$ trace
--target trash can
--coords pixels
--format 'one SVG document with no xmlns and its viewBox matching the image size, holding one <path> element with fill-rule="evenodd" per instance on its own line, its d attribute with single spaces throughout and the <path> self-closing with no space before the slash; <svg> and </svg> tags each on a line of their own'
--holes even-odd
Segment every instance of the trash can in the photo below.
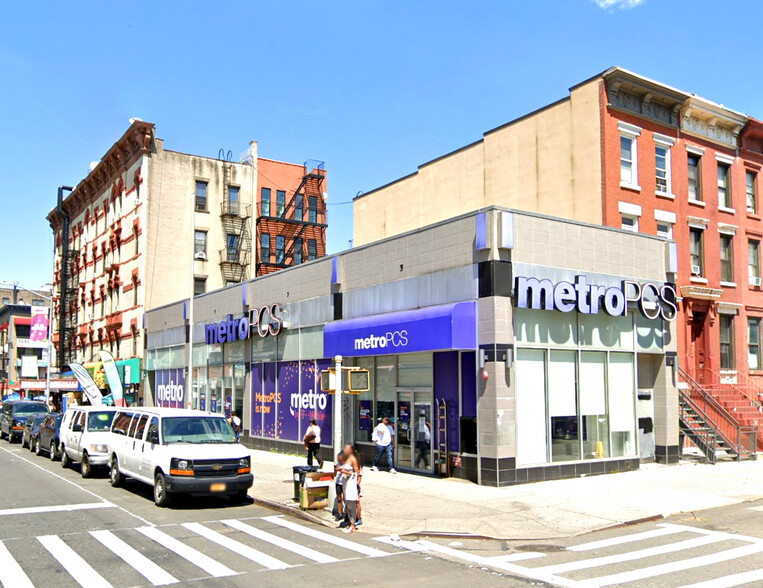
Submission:
<svg viewBox="0 0 763 588">
<path fill-rule="evenodd" d="M 293 466 L 294 501 L 299 502 L 300 498 L 301 489 L 304 484 L 305 476 L 306 473 L 314 472 L 318 472 L 318 466 L 312 466 L 302 465 L 300 466 Z"/>
</svg>

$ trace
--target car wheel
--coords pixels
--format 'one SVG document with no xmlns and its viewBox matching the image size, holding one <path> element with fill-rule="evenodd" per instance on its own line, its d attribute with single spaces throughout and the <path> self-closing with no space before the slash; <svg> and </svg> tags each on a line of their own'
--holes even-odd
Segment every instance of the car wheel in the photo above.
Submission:
<svg viewBox="0 0 763 588">
<path fill-rule="evenodd" d="M 56 461 L 58 458 L 58 451 L 55 444 L 55 441 L 51 441 L 50 448 L 50 457 L 51 461 Z"/>
<path fill-rule="evenodd" d="M 166 480 L 164 475 L 160 472 L 158 472 L 155 477 L 154 484 L 154 500 L 156 505 L 160 507 L 167 507 L 170 503 L 171 499 L 166 487 Z"/>
<path fill-rule="evenodd" d="M 43 451 L 41 443 L 39 437 L 36 441 L 35 446 L 35 455 L 40 456 L 43 454 Z"/>
<path fill-rule="evenodd" d="M 67 453 L 66 454 L 65 446 L 61 446 L 61 462 L 62 468 L 67 468 L 71 465 L 71 461 Z"/>
<path fill-rule="evenodd" d="M 5 434 L 0 430 L 0 440 L 4 439 L 5 438 Z"/>
<path fill-rule="evenodd" d="M 92 473 L 92 469 L 87 453 L 83 453 L 81 464 L 81 475 L 83 478 L 87 478 L 91 477 Z"/>
<path fill-rule="evenodd" d="M 113 457 L 111 461 L 110 472 L 109 478 L 110 482 L 113 487 L 117 487 L 121 485 L 123 480 L 123 477 L 118 468 L 118 461 L 116 457 Z"/>
<path fill-rule="evenodd" d="M 24 448 L 28 447 L 29 444 L 25 436 L 22 436 L 22 448 Z"/>
<path fill-rule="evenodd" d="M 32 437 L 29 441 L 28 448 L 30 452 L 34 452 L 35 448 L 35 439 L 33 438 Z"/>
</svg>

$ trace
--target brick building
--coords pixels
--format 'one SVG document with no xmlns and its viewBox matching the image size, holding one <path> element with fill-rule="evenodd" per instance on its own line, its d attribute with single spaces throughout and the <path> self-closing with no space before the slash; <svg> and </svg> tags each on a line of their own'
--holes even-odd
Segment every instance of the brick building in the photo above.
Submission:
<svg viewBox="0 0 763 588">
<path fill-rule="evenodd" d="M 355 198 L 355 244 L 363 244 L 484 205 L 496 204 L 674 239 L 679 263 L 675 280 L 681 297 L 678 333 L 679 369 L 687 387 L 712 395 L 718 420 L 742 426 L 759 424 L 763 386 L 763 363 L 761 359 L 761 323 L 763 316 L 760 250 L 763 237 L 759 197 L 763 147 L 763 123 L 744 114 L 698 96 L 615 67 L 573 86 L 565 98 L 485 133 L 482 139 L 423 165 L 416 172 Z M 403 208 L 411 214 L 398 214 Z"/>
</svg>

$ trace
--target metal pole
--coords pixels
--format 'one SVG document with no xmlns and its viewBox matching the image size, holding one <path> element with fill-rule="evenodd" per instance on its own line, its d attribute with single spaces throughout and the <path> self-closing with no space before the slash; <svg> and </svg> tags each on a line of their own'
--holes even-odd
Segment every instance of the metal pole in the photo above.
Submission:
<svg viewBox="0 0 763 588">
<path fill-rule="evenodd" d="M 70 219 L 68 215 L 64 210 L 63 203 L 64 200 L 63 193 L 65 191 L 73 192 L 74 188 L 66 186 L 59 186 L 58 190 L 56 211 L 62 221 L 62 238 L 60 282 L 61 294 L 59 300 L 60 305 L 59 314 L 59 367 L 63 369 L 65 358 L 65 330 L 67 298 L 66 290 L 69 277 L 68 275 L 69 269 L 67 262 L 69 247 L 69 227 Z M 55 237 L 54 239 L 54 249 L 55 247 Z"/>
<path fill-rule="evenodd" d="M 194 320 L 194 263 L 195 241 L 195 203 L 193 201 L 191 215 L 191 239 L 190 262 L 190 284 L 189 307 L 189 333 L 188 338 L 189 342 L 188 359 L 188 370 L 186 386 L 186 393 L 188 394 L 187 407 L 192 409 L 193 389 L 193 342 Z"/>
<path fill-rule="evenodd" d="M 343 437 L 342 406 L 343 399 L 342 382 L 342 356 L 338 355 L 334 357 L 335 367 L 335 387 L 333 413 L 333 448 L 334 455 L 343 449 L 342 441 Z"/>
</svg>

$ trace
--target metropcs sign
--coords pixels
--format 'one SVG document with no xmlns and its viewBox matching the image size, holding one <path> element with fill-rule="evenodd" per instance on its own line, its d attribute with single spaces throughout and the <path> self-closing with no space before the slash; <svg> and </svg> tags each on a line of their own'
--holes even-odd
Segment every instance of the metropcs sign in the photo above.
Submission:
<svg viewBox="0 0 763 588">
<path fill-rule="evenodd" d="M 206 344 L 217 344 L 248 339 L 253 330 L 261 337 L 274 336 L 278 335 L 282 329 L 281 308 L 279 304 L 274 304 L 250 309 L 248 316 L 236 319 L 232 318 L 232 315 L 228 315 L 226 320 L 205 325 L 205 338 Z"/>
<path fill-rule="evenodd" d="M 354 344 L 355 350 L 383 349 L 388 348 L 399 348 L 408 346 L 408 330 L 402 329 L 403 330 L 389 331 L 379 336 L 372 335 L 365 337 L 354 338 Z"/>
<path fill-rule="evenodd" d="M 517 307 L 539 310 L 556 310 L 567 313 L 577 311 L 583 314 L 597 314 L 602 310 L 610 316 L 627 316 L 629 303 L 635 303 L 644 317 L 651 320 L 660 318 L 667 321 L 673 321 L 677 314 L 677 293 L 673 285 L 623 280 L 620 287 L 589 284 L 585 275 L 577 275 L 573 283 L 562 281 L 555 284 L 550 280 L 531 277 L 515 277 L 515 301 Z"/>
</svg>

